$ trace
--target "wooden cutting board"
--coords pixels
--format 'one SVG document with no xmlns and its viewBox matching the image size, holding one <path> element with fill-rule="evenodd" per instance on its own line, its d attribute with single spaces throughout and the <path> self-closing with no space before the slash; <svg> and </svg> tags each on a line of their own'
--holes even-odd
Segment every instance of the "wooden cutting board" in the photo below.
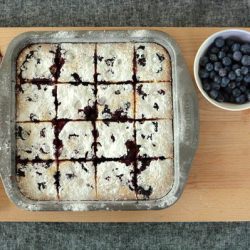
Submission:
<svg viewBox="0 0 250 250">
<path fill-rule="evenodd" d="M 214 221 L 235 221 L 250 220 L 250 110 L 239 112 L 234 112 L 224 111 L 213 106 L 209 103 L 199 94 L 200 116 L 200 144 L 190 174 L 189 179 L 183 194 L 177 203 L 171 207 L 167 209 L 155 211 L 127 211 L 68 212 L 29 212 L 18 209 L 7 197 L 1 183 L 0 187 L 0 221 L 33 221 L 68 222 L 147 222 Z M 169 33 L 178 43 L 188 64 L 191 76 L 193 73 L 192 68 L 196 52 L 201 43 L 211 34 L 222 29 L 220 28 L 157 28 L 151 27 L 150 29 L 160 30 Z M 101 30 L 105 29 L 92 27 L 84 28 L 50 28 L 0 28 L 0 50 L 4 54 L 9 42 L 17 35 L 26 31 L 59 30 Z M 106 29 L 129 29 L 125 27 L 123 28 L 104 28 Z M 141 29 L 136 27 L 130 29 Z"/>
</svg>

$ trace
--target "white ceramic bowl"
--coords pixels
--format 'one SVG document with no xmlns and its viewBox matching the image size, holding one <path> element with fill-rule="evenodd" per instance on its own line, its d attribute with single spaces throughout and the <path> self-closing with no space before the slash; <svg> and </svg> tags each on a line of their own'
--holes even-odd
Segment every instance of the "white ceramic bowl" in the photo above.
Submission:
<svg viewBox="0 0 250 250">
<path fill-rule="evenodd" d="M 196 83 L 200 91 L 207 100 L 214 105 L 220 108 L 227 110 L 234 111 L 238 111 L 245 110 L 250 108 L 250 102 L 243 104 L 223 103 L 218 102 L 209 97 L 209 96 L 203 89 L 202 85 L 201 80 L 198 73 L 199 69 L 199 62 L 201 57 L 205 54 L 207 50 L 217 37 L 228 38 L 235 38 L 243 41 L 250 42 L 250 32 L 238 29 L 229 29 L 221 31 L 215 33 L 207 38 L 202 44 L 196 54 L 194 64 L 194 75 Z"/>
</svg>

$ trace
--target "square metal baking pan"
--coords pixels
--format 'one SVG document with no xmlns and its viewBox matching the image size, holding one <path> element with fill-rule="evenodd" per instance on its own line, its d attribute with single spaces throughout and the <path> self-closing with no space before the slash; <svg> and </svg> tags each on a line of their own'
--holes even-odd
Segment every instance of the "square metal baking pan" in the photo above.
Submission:
<svg viewBox="0 0 250 250">
<path fill-rule="evenodd" d="M 3 60 L 0 70 L 0 141 L 0 172 L 5 190 L 10 199 L 19 207 L 29 210 L 70 210 L 74 211 L 89 210 L 128 210 L 159 209 L 168 207 L 175 203 L 181 195 L 188 177 L 189 170 L 198 144 L 199 125 L 198 102 L 193 83 L 189 74 L 181 52 L 176 43 L 168 34 L 159 31 L 143 30 L 132 30 L 130 31 L 80 31 L 38 32 L 28 32 L 20 35 L 13 39 L 8 48 Z M 16 60 L 21 50 L 28 45 L 34 43 L 61 43 L 63 42 L 83 43 L 124 42 L 152 42 L 157 43 L 165 47 L 171 57 L 172 71 L 173 120 L 174 134 L 174 182 L 171 191 L 160 199 L 152 200 L 116 201 L 36 201 L 26 198 L 19 190 L 16 179 L 16 166 L 15 157 L 16 153 L 15 124 L 15 113 L 16 109 L 15 96 L 16 72 Z"/>
</svg>

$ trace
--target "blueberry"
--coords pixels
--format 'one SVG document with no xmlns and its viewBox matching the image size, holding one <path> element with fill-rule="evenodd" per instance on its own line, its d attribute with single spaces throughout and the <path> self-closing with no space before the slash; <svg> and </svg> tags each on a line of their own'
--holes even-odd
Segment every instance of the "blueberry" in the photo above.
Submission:
<svg viewBox="0 0 250 250">
<path fill-rule="evenodd" d="M 232 90 L 229 86 L 228 86 L 224 88 L 224 90 L 227 94 L 231 94 Z"/>
<path fill-rule="evenodd" d="M 219 59 L 221 59 L 225 57 L 226 55 L 227 54 L 223 51 L 219 51 L 218 56 Z"/>
<path fill-rule="evenodd" d="M 242 83 L 243 82 L 236 81 L 236 87 L 240 87 Z"/>
<path fill-rule="evenodd" d="M 233 59 L 233 53 L 227 53 L 227 57 L 230 57 L 228 58 Z"/>
<path fill-rule="evenodd" d="M 240 45 L 239 43 L 234 43 L 231 47 L 231 48 L 233 52 L 238 51 L 239 51 L 241 46 Z"/>
<path fill-rule="evenodd" d="M 217 47 L 212 47 L 210 50 L 211 53 L 216 54 L 219 52 L 219 48 Z"/>
<path fill-rule="evenodd" d="M 250 83 L 250 74 L 247 74 L 244 78 L 244 82 L 246 83 Z"/>
<path fill-rule="evenodd" d="M 249 66 L 250 64 L 250 56 L 248 55 L 244 55 L 241 60 L 242 65 L 247 66 Z"/>
<path fill-rule="evenodd" d="M 231 65 L 232 61 L 229 57 L 225 56 L 227 57 L 225 57 L 222 59 L 222 63 L 226 66 L 227 66 Z"/>
<path fill-rule="evenodd" d="M 221 89 L 219 88 L 221 87 L 219 83 L 212 82 L 214 83 L 211 84 L 211 88 L 217 90 Z"/>
<path fill-rule="evenodd" d="M 205 79 L 209 77 L 209 74 L 206 70 L 202 69 L 199 71 L 199 74 L 200 78 Z"/>
<path fill-rule="evenodd" d="M 216 75 L 215 75 L 213 79 L 213 81 L 220 84 L 222 79 L 220 76 Z"/>
<path fill-rule="evenodd" d="M 220 93 L 219 93 L 216 99 L 216 101 L 220 102 L 224 102 L 224 96 Z"/>
<path fill-rule="evenodd" d="M 241 95 L 241 92 L 239 88 L 234 88 L 232 92 L 232 95 L 235 97 L 237 97 Z"/>
<path fill-rule="evenodd" d="M 240 50 L 245 54 L 250 54 L 250 44 L 244 43 L 246 44 L 241 45 Z"/>
<path fill-rule="evenodd" d="M 230 81 L 230 79 L 226 77 L 223 77 L 221 81 L 221 87 L 226 87 Z"/>
<path fill-rule="evenodd" d="M 211 71 L 209 75 L 210 78 L 213 79 L 215 79 L 213 78 L 217 75 L 215 71 Z"/>
<path fill-rule="evenodd" d="M 216 47 L 220 48 L 224 46 L 225 44 L 225 42 L 223 38 L 219 37 L 217 38 L 216 38 L 214 42 Z"/>
<path fill-rule="evenodd" d="M 219 71 L 219 76 L 223 77 L 227 75 L 227 70 L 225 68 L 221 68 Z"/>
<path fill-rule="evenodd" d="M 241 70 L 242 69 L 238 68 L 234 71 L 237 77 L 240 76 L 241 76 Z"/>
<path fill-rule="evenodd" d="M 242 53 L 239 51 L 235 51 L 233 54 L 233 59 L 236 61 L 240 61 L 242 57 Z"/>
<path fill-rule="evenodd" d="M 211 87 L 209 83 L 203 83 L 202 85 L 204 90 L 207 92 L 211 89 Z"/>
<path fill-rule="evenodd" d="M 213 70 L 213 64 L 211 63 L 207 63 L 205 67 L 206 71 L 210 72 L 211 71 Z"/>
<path fill-rule="evenodd" d="M 242 66 L 241 69 L 241 74 L 243 75 L 247 75 L 249 71 L 248 67 L 244 66 Z"/>
<path fill-rule="evenodd" d="M 250 101 L 250 92 L 248 92 L 247 95 L 247 100 Z"/>
<path fill-rule="evenodd" d="M 231 71 L 231 66 L 226 66 L 224 67 L 228 73 L 229 72 Z"/>
<path fill-rule="evenodd" d="M 235 80 L 236 78 L 236 74 L 232 71 L 231 70 L 228 74 L 228 78 L 231 80 Z"/>
<path fill-rule="evenodd" d="M 235 42 L 235 41 L 229 38 L 230 39 L 226 39 L 226 43 L 230 48 Z"/>
<path fill-rule="evenodd" d="M 218 59 L 217 55 L 215 54 L 211 54 L 210 53 L 209 58 L 212 62 L 216 62 Z"/>
<path fill-rule="evenodd" d="M 221 62 L 215 62 L 214 65 L 214 69 L 215 71 L 219 71 L 222 67 L 222 66 Z"/>
<path fill-rule="evenodd" d="M 243 80 L 243 76 L 241 75 L 236 77 L 236 82 L 241 82 Z"/>
<path fill-rule="evenodd" d="M 230 51 L 229 50 L 229 47 L 227 46 L 223 46 L 221 49 L 221 51 L 226 52 Z"/>
<path fill-rule="evenodd" d="M 235 70 L 241 67 L 239 64 L 233 64 L 232 66 L 232 70 Z"/>
<path fill-rule="evenodd" d="M 245 95 L 241 95 L 235 98 L 236 103 L 241 104 L 245 103 L 247 99 Z"/>
<path fill-rule="evenodd" d="M 202 66 L 205 66 L 209 61 L 208 57 L 204 56 L 200 58 L 200 62 L 198 63 Z"/>
<path fill-rule="evenodd" d="M 219 93 L 218 90 L 212 89 L 209 93 L 209 94 L 212 99 L 216 99 L 217 98 Z"/>
<path fill-rule="evenodd" d="M 239 87 L 242 93 L 246 92 L 247 89 L 245 85 L 242 85 Z"/>
<path fill-rule="evenodd" d="M 230 89 L 234 89 L 236 86 L 236 82 L 232 81 L 230 82 L 229 82 L 228 86 Z"/>
</svg>

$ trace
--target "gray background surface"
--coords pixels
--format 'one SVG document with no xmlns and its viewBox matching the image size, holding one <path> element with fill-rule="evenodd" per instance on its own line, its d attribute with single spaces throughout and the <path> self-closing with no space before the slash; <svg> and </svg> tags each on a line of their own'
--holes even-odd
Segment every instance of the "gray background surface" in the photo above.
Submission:
<svg viewBox="0 0 250 250">
<path fill-rule="evenodd" d="M 243 223 L 144 223 L 136 224 L 130 223 L 126 224 L 116 223 L 112 224 L 106 223 L 93 224 L 89 223 L 0 223 L 0 249 L 98 249 L 221 249 L 250 249 L 250 223 Z M 116 0 L 108 1 L 102 0 L 84 1 L 56 0 L 50 1 L 46 0 L 42 1 L 32 0 L 25 1 L 15 0 L 4 1 L 0 0 L 0 26 L 250 26 L 250 1 L 246 0 L 242 1 L 219 0 L 205 1 L 184 0 L 168 1 L 158 0 L 154 1 L 146 0 L 134 1 L 130 0 L 126 1 Z"/>
</svg>

